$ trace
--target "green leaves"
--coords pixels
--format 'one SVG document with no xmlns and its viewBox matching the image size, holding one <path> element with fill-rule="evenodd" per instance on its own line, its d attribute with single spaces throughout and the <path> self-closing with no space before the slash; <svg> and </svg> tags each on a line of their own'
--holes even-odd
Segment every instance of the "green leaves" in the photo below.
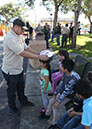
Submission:
<svg viewBox="0 0 92 129">
<path fill-rule="evenodd" d="M 20 4 L 16 5 L 12 4 L 14 3 L 8 3 L 10 4 L 6 4 L 0 8 L 0 14 L 4 16 L 5 17 L 7 21 L 11 21 L 9 20 L 13 18 L 13 17 L 17 17 L 22 18 L 23 12 L 25 9 L 24 7 L 20 6 Z"/>
</svg>

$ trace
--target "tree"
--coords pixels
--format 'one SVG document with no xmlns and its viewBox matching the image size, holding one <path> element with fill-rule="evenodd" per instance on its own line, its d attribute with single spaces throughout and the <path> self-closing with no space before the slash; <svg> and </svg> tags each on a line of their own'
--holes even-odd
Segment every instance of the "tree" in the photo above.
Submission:
<svg viewBox="0 0 92 129">
<path fill-rule="evenodd" d="M 90 24 L 90 33 L 92 33 L 92 0 L 84 0 L 82 8 L 82 10 L 85 15 L 89 20 Z"/>
<path fill-rule="evenodd" d="M 77 24 L 79 16 L 79 15 L 81 8 L 81 1 L 83 0 L 72 0 L 74 1 L 70 0 L 42 0 L 42 3 L 47 9 L 48 10 L 50 11 L 51 10 L 50 5 L 51 4 L 55 7 L 54 20 L 53 28 L 55 28 L 58 16 L 58 12 L 59 10 L 65 13 L 67 13 L 69 11 L 74 11 L 75 13 L 75 22 L 73 23 L 75 23 L 74 27 L 73 38 L 71 47 L 73 48 L 76 47 L 76 38 L 77 28 Z M 33 6 L 33 4 L 31 5 L 31 1 L 36 1 L 34 0 L 27 0 L 28 2 L 28 4 L 29 2 L 31 6 Z M 76 7 L 76 11 L 75 9 Z"/>
<path fill-rule="evenodd" d="M 15 5 L 12 3 L 8 3 L 10 4 L 5 4 L 5 5 L 0 7 L 0 14 L 5 17 L 7 21 L 11 21 L 9 20 L 13 18 L 13 17 L 17 17 L 22 18 L 23 13 L 24 15 L 23 11 L 25 11 L 25 8 L 19 5 Z"/>
<path fill-rule="evenodd" d="M 70 10 L 69 4 L 70 6 L 72 1 L 73 0 L 50 0 L 47 2 L 46 0 L 42 0 L 43 5 L 48 9 L 46 10 L 51 10 L 49 5 L 52 4 L 54 7 L 55 12 L 54 13 L 54 21 L 53 28 L 55 28 L 58 16 L 58 11 L 60 11 L 66 13 Z"/>
<path fill-rule="evenodd" d="M 74 1 L 70 0 L 48 0 L 51 2 L 53 1 L 54 3 L 55 8 L 54 21 L 54 27 L 53 25 L 54 29 L 57 21 L 58 13 L 59 9 L 60 10 L 65 13 L 67 13 L 69 11 L 74 11 L 75 13 L 74 27 L 73 38 L 71 47 L 74 48 L 76 47 L 76 37 L 77 33 L 76 35 L 77 31 L 77 26 L 79 15 L 81 8 L 81 1 L 83 0 L 72 0 Z"/>
<path fill-rule="evenodd" d="M 76 35 L 77 31 L 77 27 L 79 15 L 81 8 L 81 1 L 83 0 L 78 0 L 78 2 L 75 10 L 75 14 L 74 27 L 73 36 L 72 43 L 71 47 L 74 48 L 76 47 L 76 37 L 77 33 Z"/>
<path fill-rule="evenodd" d="M 25 4 L 26 4 L 30 7 L 31 7 L 32 10 L 34 8 L 34 4 L 35 0 L 25 0 Z"/>
<path fill-rule="evenodd" d="M 50 5 L 53 5 L 54 7 L 55 12 L 54 13 L 54 21 L 53 28 L 55 28 L 58 16 L 58 11 L 60 10 L 65 13 L 69 10 L 69 4 L 73 1 L 71 0 L 42 0 L 41 5 L 45 6 L 48 11 L 51 11 L 52 10 Z M 32 8 L 34 7 L 34 4 L 35 0 L 25 0 L 25 3 Z"/>
</svg>

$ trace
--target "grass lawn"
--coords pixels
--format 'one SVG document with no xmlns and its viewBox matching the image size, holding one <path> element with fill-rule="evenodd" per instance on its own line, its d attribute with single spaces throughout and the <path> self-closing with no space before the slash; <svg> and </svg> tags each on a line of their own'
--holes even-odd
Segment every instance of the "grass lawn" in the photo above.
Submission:
<svg viewBox="0 0 92 129">
<path fill-rule="evenodd" d="M 69 40 L 67 43 L 67 48 L 61 48 L 59 47 L 61 46 L 57 46 L 56 38 L 54 38 L 54 42 L 49 42 L 50 45 L 54 52 L 55 51 L 57 54 L 59 50 L 60 49 L 65 49 L 69 51 L 67 52 L 77 53 L 82 54 L 84 58 L 88 57 L 92 57 L 92 34 L 83 34 L 85 35 L 77 36 L 77 39 L 76 48 L 74 49 L 69 48 Z M 62 41 L 62 36 L 61 39 L 60 41 Z"/>
</svg>

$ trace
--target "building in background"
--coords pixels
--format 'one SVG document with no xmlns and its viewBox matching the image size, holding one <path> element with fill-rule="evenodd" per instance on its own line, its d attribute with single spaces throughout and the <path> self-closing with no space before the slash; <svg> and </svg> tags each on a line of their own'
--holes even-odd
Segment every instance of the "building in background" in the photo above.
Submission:
<svg viewBox="0 0 92 129">
<path fill-rule="evenodd" d="M 63 26 L 67 23 L 75 22 L 74 21 L 74 19 L 72 18 L 58 18 L 57 22 L 58 22 Z M 42 26 L 46 23 L 48 23 L 52 28 L 53 24 L 53 19 L 51 18 L 42 18 L 40 22 Z"/>
</svg>

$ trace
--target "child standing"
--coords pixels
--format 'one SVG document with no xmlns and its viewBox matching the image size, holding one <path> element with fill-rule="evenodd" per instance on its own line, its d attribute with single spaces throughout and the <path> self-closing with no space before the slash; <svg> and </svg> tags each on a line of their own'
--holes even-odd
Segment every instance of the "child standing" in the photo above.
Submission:
<svg viewBox="0 0 92 129">
<path fill-rule="evenodd" d="M 48 97 L 48 92 L 50 92 L 52 88 L 51 85 L 51 73 L 50 62 L 48 61 L 44 61 L 40 60 L 40 64 L 42 69 L 41 68 L 40 77 L 41 91 L 43 104 L 44 106 L 40 112 L 42 113 L 46 111 L 48 104 L 48 100 L 47 95 Z"/>
<path fill-rule="evenodd" d="M 84 79 L 80 79 L 76 84 L 75 87 L 76 93 L 77 91 L 78 96 L 84 100 L 83 103 L 83 110 L 81 124 L 84 125 L 85 129 L 92 129 L 92 82 L 88 80 Z"/>
<path fill-rule="evenodd" d="M 63 76 L 63 72 L 60 71 L 62 66 L 62 61 L 65 59 L 69 59 L 69 54 L 67 50 L 59 50 L 58 56 L 60 61 L 60 67 L 59 68 L 55 68 L 59 70 L 59 72 L 57 72 L 53 73 L 51 77 L 52 83 L 52 89 L 51 93 L 47 94 L 50 96 L 53 95 L 54 91 L 55 92 L 58 82 L 60 82 Z"/>
</svg>

